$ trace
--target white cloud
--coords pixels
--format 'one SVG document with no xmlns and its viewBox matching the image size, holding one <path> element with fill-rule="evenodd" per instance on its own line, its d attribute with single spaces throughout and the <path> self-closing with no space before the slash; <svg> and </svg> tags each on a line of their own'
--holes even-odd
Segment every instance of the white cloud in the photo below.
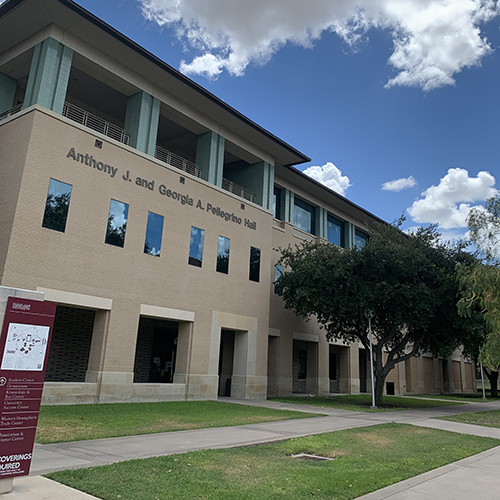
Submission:
<svg viewBox="0 0 500 500">
<path fill-rule="evenodd" d="M 417 181 L 412 175 L 407 178 L 400 178 L 396 180 L 390 181 L 383 183 L 381 190 L 398 192 L 406 189 L 411 188 L 417 185 Z"/>
<path fill-rule="evenodd" d="M 443 229 L 449 229 L 466 227 L 466 219 L 473 202 L 483 201 L 495 195 L 497 191 L 494 187 L 495 179 L 489 172 L 482 171 L 474 178 L 469 176 L 468 171 L 460 168 L 448 169 L 447 174 L 442 178 L 437 186 L 432 186 L 422 193 L 422 198 L 414 202 L 408 211 L 413 220 L 418 223 L 437 223 Z"/>
<path fill-rule="evenodd" d="M 140 0 L 144 17 L 162 26 L 166 25 L 175 29 L 177 37 L 201 54 L 189 62 L 181 62 L 181 70 L 188 74 L 201 74 L 213 79 L 225 70 L 234 75 L 242 75 L 249 63 L 265 64 L 286 42 L 309 48 L 325 32 L 334 32 L 352 47 L 371 27 L 388 31 L 393 38 L 393 52 L 388 61 L 398 73 L 386 83 L 387 88 L 395 85 L 420 87 L 426 91 L 446 85 L 454 84 L 453 76 L 464 68 L 479 65 L 482 58 L 492 50 L 481 30 L 481 25 L 500 15 L 499 0 L 308 0 L 251 0 Z"/>
<path fill-rule="evenodd" d="M 336 167 L 333 163 L 329 162 L 322 166 L 311 166 L 304 170 L 303 173 L 338 193 L 344 195 L 347 190 L 352 184 L 347 176 L 343 176 L 341 170 Z"/>
</svg>

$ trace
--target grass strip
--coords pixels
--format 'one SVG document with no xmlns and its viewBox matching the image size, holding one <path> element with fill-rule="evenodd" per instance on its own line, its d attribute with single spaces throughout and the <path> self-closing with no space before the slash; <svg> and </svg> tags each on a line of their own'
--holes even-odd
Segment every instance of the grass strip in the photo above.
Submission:
<svg viewBox="0 0 500 500">
<path fill-rule="evenodd" d="M 36 436 L 36 442 L 43 444 L 155 433 L 183 430 L 230 426 L 320 416 L 315 414 L 232 404 L 214 401 L 184 401 L 180 402 L 99 404 L 95 405 L 75 405 L 45 406 L 41 407 Z"/>
<path fill-rule="evenodd" d="M 444 417 L 438 419 L 457 422 L 477 425 L 489 427 L 500 428 L 500 410 L 491 410 L 489 411 L 484 411 L 469 413 L 462 414 L 454 416 Z"/>
<path fill-rule="evenodd" d="M 459 405 L 464 403 L 453 401 L 438 401 L 405 397 L 391 396 L 384 396 L 383 405 L 374 410 L 370 408 L 372 401 L 370 395 L 344 395 L 340 396 L 314 397 L 292 397 L 272 398 L 269 400 L 286 403 L 306 405 L 347 410 L 368 412 L 389 411 L 393 411 L 410 409 L 431 408 L 445 406 Z"/>
<path fill-rule="evenodd" d="M 47 477 L 106 500 L 269 500 L 273 499 L 300 500 L 307 498 L 344 500 L 351 499 L 499 445 L 499 440 L 459 434 L 438 430 L 398 424 L 384 424 L 367 427 L 334 432 L 270 444 L 221 450 L 209 450 L 142 460 L 134 460 L 106 466 L 52 473 Z M 330 461 L 317 461 L 301 460 L 290 456 L 299 452 L 334 458 Z"/>
<path fill-rule="evenodd" d="M 479 403 L 499 401 L 499 398 L 492 398 L 491 396 L 487 396 L 486 399 L 482 399 L 482 393 L 460 393 L 458 394 L 430 395 L 426 395 L 404 396 L 402 397 L 409 398 L 421 398 L 443 400 L 460 402 L 473 403 Z"/>
</svg>

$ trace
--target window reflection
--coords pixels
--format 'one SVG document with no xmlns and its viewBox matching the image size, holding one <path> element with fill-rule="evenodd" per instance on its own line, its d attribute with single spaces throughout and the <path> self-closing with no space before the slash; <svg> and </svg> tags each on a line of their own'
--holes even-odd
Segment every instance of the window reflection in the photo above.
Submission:
<svg viewBox="0 0 500 500">
<path fill-rule="evenodd" d="M 67 217 L 72 189 L 71 185 L 54 179 L 50 179 L 43 220 L 42 227 L 62 232 L 65 232 Z"/>
<path fill-rule="evenodd" d="M 163 216 L 154 213 L 148 212 L 148 220 L 147 225 L 145 242 L 144 249 L 144 253 L 155 256 L 160 256 L 162 237 L 164 218 Z"/>
<path fill-rule="evenodd" d="M 327 217 L 327 239 L 329 242 L 342 247 L 344 246 L 344 224 L 340 221 L 329 215 Z"/>
<path fill-rule="evenodd" d="M 120 247 L 124 247 L 124 242 L 128 215 L 129 205 L 113 199 L 111 199 L 107 225 L 105 243 Z"/>
<path fill-rule="evenodd" d="M 314 228 L 315 224 L 315 208 L 307 203 L 299 199 L 295 198 L 294 203 L 294 223 L 295 227 L 311 234 L 315 234 Z"/>
<path fill-rule="evenodd" d="M 275 277 L 274 281 L 275 285 L 275 294 L 276 292 L 276 283 L 281 276 L 283 275 L 284 271 L 284 269 L 282 265 L 276 264 L 275 267 Z"/>
<path fill-rule="evenodd" d="M 357 229 L 355 231 L 355 238 L 354 242 L 355 246 L 362 247 L 364 247 L 369 237 L 367 234 Z"/>
<path fill-rule="evenodd" d="M 191 230 L 190 246 L 188 264 L 198 267 L 202 267 L 203 248 L 204 242 L 204 230 L 193 226 L 192 225 Z"/>
<path fill-rule="evenodd" d="M 229 239 L 222 236 L 219 236 L 218 240 L 218 244 L 217 263 L 216 271 L 221 273 L 228 274 L 229 263 L 229 259 L 230 241 Z"/>
</svg>

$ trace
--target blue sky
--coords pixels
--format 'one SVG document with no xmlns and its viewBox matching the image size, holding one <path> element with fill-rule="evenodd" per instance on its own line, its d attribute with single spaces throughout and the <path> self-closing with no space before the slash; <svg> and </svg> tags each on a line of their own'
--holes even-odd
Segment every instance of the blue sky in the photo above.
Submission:
<svg viewBox="0 0 500 500">
<path fill-rule="evenodd" d="M 77 0 L 79 4 L 188 76 L 268 130 L 313 159 L 300 170 L 315 166 L 317 175 L 347 197 L 388 222 L 406 214 L 405 228 L 436 222 L 446 238 L 465 234 L 465 218 L 469 207 L 483 204 L 498 189 L 500 128 L 500 8 L 497 0 L 309 0 L 241 1 L 229 0 Z M 400 188 L 382 189 L 385 183 L 400 179 Z"/>
</svg>

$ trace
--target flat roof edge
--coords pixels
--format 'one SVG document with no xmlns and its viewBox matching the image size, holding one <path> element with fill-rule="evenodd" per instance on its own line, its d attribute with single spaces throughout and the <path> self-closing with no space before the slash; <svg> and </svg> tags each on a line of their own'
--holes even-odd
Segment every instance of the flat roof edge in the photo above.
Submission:
<svg viewBox="0 0 500 500">
<path fill-rule="evenodd" d="M 125 35 L 72 0 L 52 0 L 65 6 L 118 40 L 125 45 L 138 53 L 191 88 L 202 95 L 258 132 L 274 142 L 294 155 L 298 157 L 298 161 L 292 164 L 299 164 L 311 161 L 311 159 L 287 143 L 259 125 L 213 94 L 141 46 Z M 0 5 L 0 19 L 19 6 L 29 0 L 8 0 Z"/>
</svg>

